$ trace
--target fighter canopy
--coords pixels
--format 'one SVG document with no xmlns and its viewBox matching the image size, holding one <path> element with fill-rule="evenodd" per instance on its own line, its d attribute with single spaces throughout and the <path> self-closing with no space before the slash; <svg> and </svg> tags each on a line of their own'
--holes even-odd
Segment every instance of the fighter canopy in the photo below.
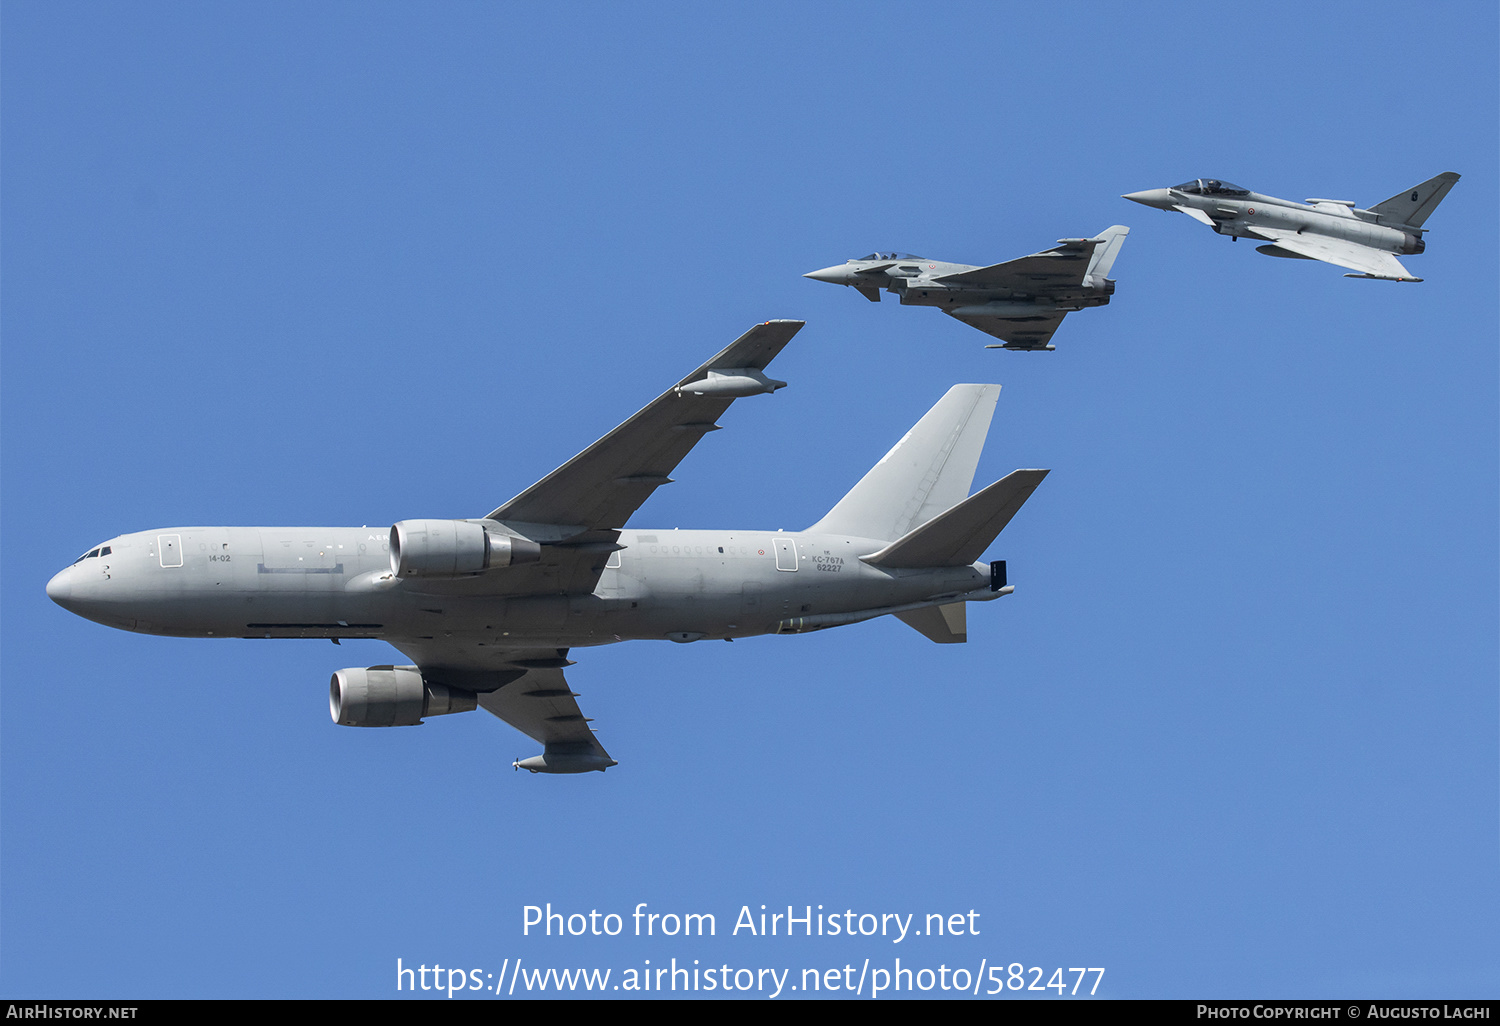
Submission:
<svg viewBox="0 0 1500 1026">
<path fill-rule="evenodd" d="M 1199 195 L 1220 196 L 1243 196 L 1248 195 L 1249 191 L 1231 183 L 1215 179 L 1197 179 L 1171 188 L 1175 191 Z"/>
</svg>

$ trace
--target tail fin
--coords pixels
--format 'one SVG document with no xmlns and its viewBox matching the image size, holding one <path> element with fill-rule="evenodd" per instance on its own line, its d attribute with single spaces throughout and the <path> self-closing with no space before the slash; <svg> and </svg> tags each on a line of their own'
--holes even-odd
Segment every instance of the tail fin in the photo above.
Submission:
<svg viewBox="0 0 1500 1026">
<path fill-rule="evenodd" d="M 937 404 L 809 531 L 878 539 L 896 539 L 962 501 L 968 494 L 1001 387 L 993 384 L 961 384 L 953 386 Z"/>
<path fill-rule="evenodd" d="M 1016 471 L 958 503 L 943 513 L 920 525 L 879 551 L 860 558 L 869 565 L 893 568 L 921 568 L 970 565 L 981 556 L 1050 471 L 1042 468 Z"/>
<path fill-rule="evenodd" d="M 1369 208 L 1372 212 L 1378 214 L 1382 220 L 1420 228 L 1461 176 L 1453 172 L 1445 172 Z"/>
<path fill-rule="evenodd" d="M 1084 279 L 1085 284 L 1092 287 L 1102 287 L 1130 229 L 1122 225 L 1113 225 L 1102 232 L 1094 239 L 1103 240 L 1095 249 Z"/>
</svg>

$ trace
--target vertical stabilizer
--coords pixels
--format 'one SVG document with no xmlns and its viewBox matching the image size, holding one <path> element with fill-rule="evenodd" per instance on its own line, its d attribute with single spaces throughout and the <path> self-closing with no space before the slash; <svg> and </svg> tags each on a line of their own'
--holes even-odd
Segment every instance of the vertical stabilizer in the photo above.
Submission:
<svg viewBox="0 0 1500 1026">
<path fill-rule="evenodd" d="M 1461 176 L 1453 172 L 1445 172 L 1437 176 L 1392 197 L 1370 208 L 1371 212 L 1378 214 L 1383 223 L 1402 224 L 1420 228 Z"/>
<path fill-rule="evenodd" d="M 960 384 L 953 387 L 810 531 L 877 539 L 894 540 L 967 498 L 1001 387 L 994 384 Z"/>
<path fill-rule="evenodd" d="M 1102 287 L 1111 270 L 1117 256 L 1130 229 L 1122 225 L 1113 225 L 1096 236 L 1096 240 L 1103 240 L 1095 249 L 1083 283 L 1092 287 Z"/>
</svg>

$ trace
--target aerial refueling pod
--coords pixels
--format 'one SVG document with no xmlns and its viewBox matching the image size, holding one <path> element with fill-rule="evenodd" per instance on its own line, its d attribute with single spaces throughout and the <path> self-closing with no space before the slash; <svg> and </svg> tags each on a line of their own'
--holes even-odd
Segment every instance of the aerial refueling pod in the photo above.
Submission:
<svg viewBox="0 0 1500 1026">
<path fill-rule="evenodd" d="M 768 394 L 786 386 L 786 382 L 769 378 L 761 370 L 753 368 L 709 369 L 705 377 L 677 387 L 676 392 L 719 398 L 734 398 L 760 394 Z"/>
<path fill-rule="evenodd" d="M 513 768 L 517 770 L 527 770 L 532 773 L 573 774 L 595 771 L 604 772 L 607 768 L 617 765 L 616 761 L 585 746 L 565 743 L 547 746 L 543 754 L 526 759 L 513 761 Z"/>
<path fill-rule="evenodd" d="M 480 573 L 487 570 L 539 561 L 541 547 L 533 541 L 503 533 L 499 528 L 464 520 L 408 520 L 394 524 L 390 536 L 390 561 L 392 570 L 398 578 L 421 576 L 449 577 Z"/>
<path fill-rule="evenodd" d="M 472 693 L 425 681 L 416 667 L 384 665 L 365 668 L 346 668 L 333 673 L 330 684 L 330 711 L 332 719 L 340 725 L 371 727 L 414 725 L 421 723 L 424 717 L 471 711 L 477 707 L 477 696 Z"/>
</svg>

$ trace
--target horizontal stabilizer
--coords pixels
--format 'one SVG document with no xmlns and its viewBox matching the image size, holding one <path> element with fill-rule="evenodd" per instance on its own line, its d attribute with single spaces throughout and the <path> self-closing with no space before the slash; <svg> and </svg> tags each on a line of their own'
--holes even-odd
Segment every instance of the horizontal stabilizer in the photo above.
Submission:
<svg viewBox="0 0 1500 1026">
<path fill-rule="evenodd" d="M 966 603 L 958 602 L 940 606 L 930 606 L 893 614 L 900 620 L 934 642 L 940 644 L 964 643 L 967 639 L 966 620 Z"/>
<path fill-rule="evenodd" d="M 1046 469 L 1017 470 L 924 523 L 878 552 L 860 558 L 867 564 L 890 568 L 924 568 L 969 565 L 979 558 L 1048 474 Z"/>
</svg>

